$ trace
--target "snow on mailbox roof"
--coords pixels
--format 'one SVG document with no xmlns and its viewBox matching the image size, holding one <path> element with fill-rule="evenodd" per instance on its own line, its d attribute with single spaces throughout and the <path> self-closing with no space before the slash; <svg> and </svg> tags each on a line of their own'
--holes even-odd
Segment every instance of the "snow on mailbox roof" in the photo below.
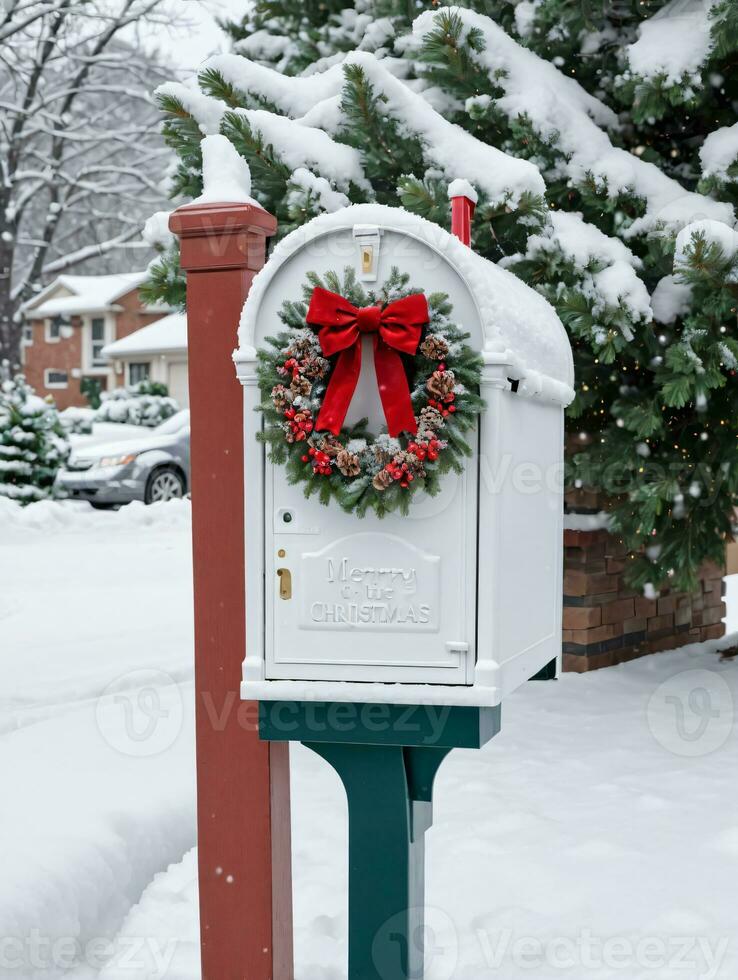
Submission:
<svg viewBox="0 0 738 980">
<path fill-rule="evenodd" d="M 159 353 L 187 352 L 187 321 L 185 313 L 172 313 L 104 347 L 103 354 L 110 359 L 125 358 L 133 355 Z"/>
<path fill-rule="evenodd" d="M 544 298 L 511 273 L 477 254 L 439 226 L 402 209 L 374 204 L 359 204 L 335 212 L 321 215 L 287 235 L 275 248 L 269 260 L 255 279 L 243 309 L 239 331 L 239 351 L 234 355 L 237 361 L 251 360 L 254 355 L 254 342 L 258 311 L 271 280 L 283 262 L 308 243 L 331 232 L 350 228 L 355 224 L 372 224 L 416 237 L 444 256 L 465 281 L 476 301 L 485 337 L 482 353 L 487 361 L 507 364 L 509 376 L 521 380 L 520 392 L 539 395 L 567 404 L 573 399 L 574 370 L 571 348 L 565 329 L 554 309 Z"/>
<path fill-rule="evenodd" d="M 60 315 L 72 315 L 110 310 L 116 300 L 144 282 L 148 276 L 145 271 L 131 273 L 94 276 L 82 276 L 60 275 L 36 297 L 24 304 L 23 311 L 29 318 L 42 318 Z"/>
</svg>

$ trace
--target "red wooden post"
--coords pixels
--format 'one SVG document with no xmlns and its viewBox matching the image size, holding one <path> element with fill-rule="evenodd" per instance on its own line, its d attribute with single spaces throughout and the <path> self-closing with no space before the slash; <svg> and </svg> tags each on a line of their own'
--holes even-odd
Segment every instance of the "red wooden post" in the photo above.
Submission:
<svg viewBox="0 0 738 980">
<path fill-rule="evenodd" d="M 276 221 L 269 213 L 250 205 L 227 203 L 183 206 L 170 217 L 170 229 L 181 238 L 181 264 L 187 273 L 188 346 L 191 429 L 199 875 L 203 980 L 293 980 L 289 772 L 287 743 L 262 743 L 258 737 L 256 704 L 241 704 L 239 690 L 245 643 L 244 473 L 242 388 L 237 380 L 232 359 L 240 313 L 256 271 L 264 265 L 266 238 L 276 231 Z"/>
<path fill-rule="evenodd" d="M 451 208 L 452 212 L 451 221 L 451 228 L 452 234 L 461 240 L 463 244 L 470 246 L 471 242 L 471 226 L 475 208 L 475 201 L 468 197 L 463 195 L 451 196 Z"/>
</svg>

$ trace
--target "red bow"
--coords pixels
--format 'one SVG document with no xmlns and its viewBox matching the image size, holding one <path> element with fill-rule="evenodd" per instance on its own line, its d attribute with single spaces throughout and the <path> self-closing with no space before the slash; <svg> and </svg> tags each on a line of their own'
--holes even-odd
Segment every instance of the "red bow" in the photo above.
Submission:
<svg viewBox="0 0 738 980">
<path fill-rule="evenodd" d="M 398 353 L 415 354 L 420 340 L 422 328 L 429 320 L 427 300 L 423 294 L 412 294 L 383 308 L 376 306 L 357 308 L 337 294 L 316 286 L 313 292 L 306 319 L 309 325 L 320 328 L 319 337 L 323 354 L 328 357 L 341 352 L 331 377 L 316 424 L 317 430 L 326 429 L 336 435 L 340 432 L 359 378 L 362 358 L 361 333 L 373 333 L 375 370 L 380 396 L 390 435 L 394 437 L 404 431 L 415 433 L 417 428 L 404 366 Z"/>
</svg>

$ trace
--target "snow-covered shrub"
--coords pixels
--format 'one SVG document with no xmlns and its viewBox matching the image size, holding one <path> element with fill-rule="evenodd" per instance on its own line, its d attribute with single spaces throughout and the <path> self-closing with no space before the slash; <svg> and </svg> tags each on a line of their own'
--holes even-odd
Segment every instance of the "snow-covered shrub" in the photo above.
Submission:
<svg viewBox="0 0 738 980">
<path fill-rule="evenodd" d="M 59 412 L 59 419 L 62 426 L 68 434 L 88 434 L 92 433 L 92 427 L 95 420 L 95 410 L 91 408 L 69 407 Z"/>
<path fill-rule="evenodd" d="M 103 388 L 103 383 L 101 378 L 88 376 L 83 378 L 80 383 L 80 392 L 86 399 L 91 409 L 99 409 L 101 402 L 101 395 Z"/>
<path fill-rule="evenodd" d="M 12 498 L 22 503 L 29 503 L 53 495 L 53 483 L 57 471 L 69 455 L 70 445 L 54 403 L 37 397 L 21 373 L 11 378 L 6 363 L 0 366 L 0 497 Z"/>
<path fill-rule="evenodd" d="M 134 385 L 115 389 L 101 394 L 101 406 L 95 413 L 95 421 L 122 423 L 151 427 L 156 426 L 179 411 L 179 406 L 176 400 L 168 396 L 166 386 L 157 382 L 144 381 Z"/>
</svg>

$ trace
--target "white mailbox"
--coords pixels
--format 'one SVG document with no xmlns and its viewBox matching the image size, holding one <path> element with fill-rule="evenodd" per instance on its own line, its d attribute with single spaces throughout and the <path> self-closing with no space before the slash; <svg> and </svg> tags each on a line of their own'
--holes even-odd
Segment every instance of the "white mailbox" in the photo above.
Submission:
<svg viewBox="0 0 738 980">
<path fill-rule="evenodd" d="M 563 410 L 573 396 L 573 363 L 568 337 L 552 306 L 513 275 L 482 258 L 438 226 L 400 209 L 360 204 L 313 220 L 281 241 L 254 283 L 244 308 L 235 362 L 244 390 L 247 639 L 242 694 L 249 699 L 492 705 L 561 655 Z M 406 423 L 409 396 L 420 428 L 412 448 L 428 464 L 445 451 L 444 427 L 465 395 L 461 368 L 449 377 L 461 349 L 478 351 L 479 393 L 485 404 L 464 436 L 470 448 L 459 473 L 450 470 L 433 482 L 434 495 L 410 485 L 419 472 L 388 459 L 399 444 L 383 432 Z M 341 329 L 336 296 L 313 295 L 308 316 L 299 305 L 315 282 L 328 290 L 338 278 L 375 297 L 399 274 L 432 305 L 447 296 L 445 312 L 434 314 L 438 341 L 423 348 L 429 329 L 415 300 L 388 309 L 398 290 L 355 312 L 354 345 L 315 348 L 323 326 Z M 295 343 L 276 361 L 285 383 L 275 387 L 289 461 L 273 462 L 263 436 L 264 356 L 275 359 L 273 338 L 285 330 L 285 302 Z M 386 487 L 403 506 L 386 514 L 341 507 L 319 483 L 336 469 L 333 443 L 339 446 L 348 495 L 371 482 L 376 502 Z M 435 382 L 414 378 L 406 341 L 437 356 Z M 320 432 L 336 413 L 344 431 L 364 417 L 369 422 L 358 438 L 321 440 Z M 393 318 L 415 337 L 402 336 L 391 353 Z M 389 331 L 386 345 L 378 336 L 380 315 Z M 295 364 L 309 364 L 307 383 Z M 437 423 L 438 442 L 423 420 Z M 368 475 L 359 466 L 372 453 Z M 305 465 L 305 476 L 293 481 L 300 464 Z M 462 346 L 455 328 L 469 335 Z"/>
</svg>

